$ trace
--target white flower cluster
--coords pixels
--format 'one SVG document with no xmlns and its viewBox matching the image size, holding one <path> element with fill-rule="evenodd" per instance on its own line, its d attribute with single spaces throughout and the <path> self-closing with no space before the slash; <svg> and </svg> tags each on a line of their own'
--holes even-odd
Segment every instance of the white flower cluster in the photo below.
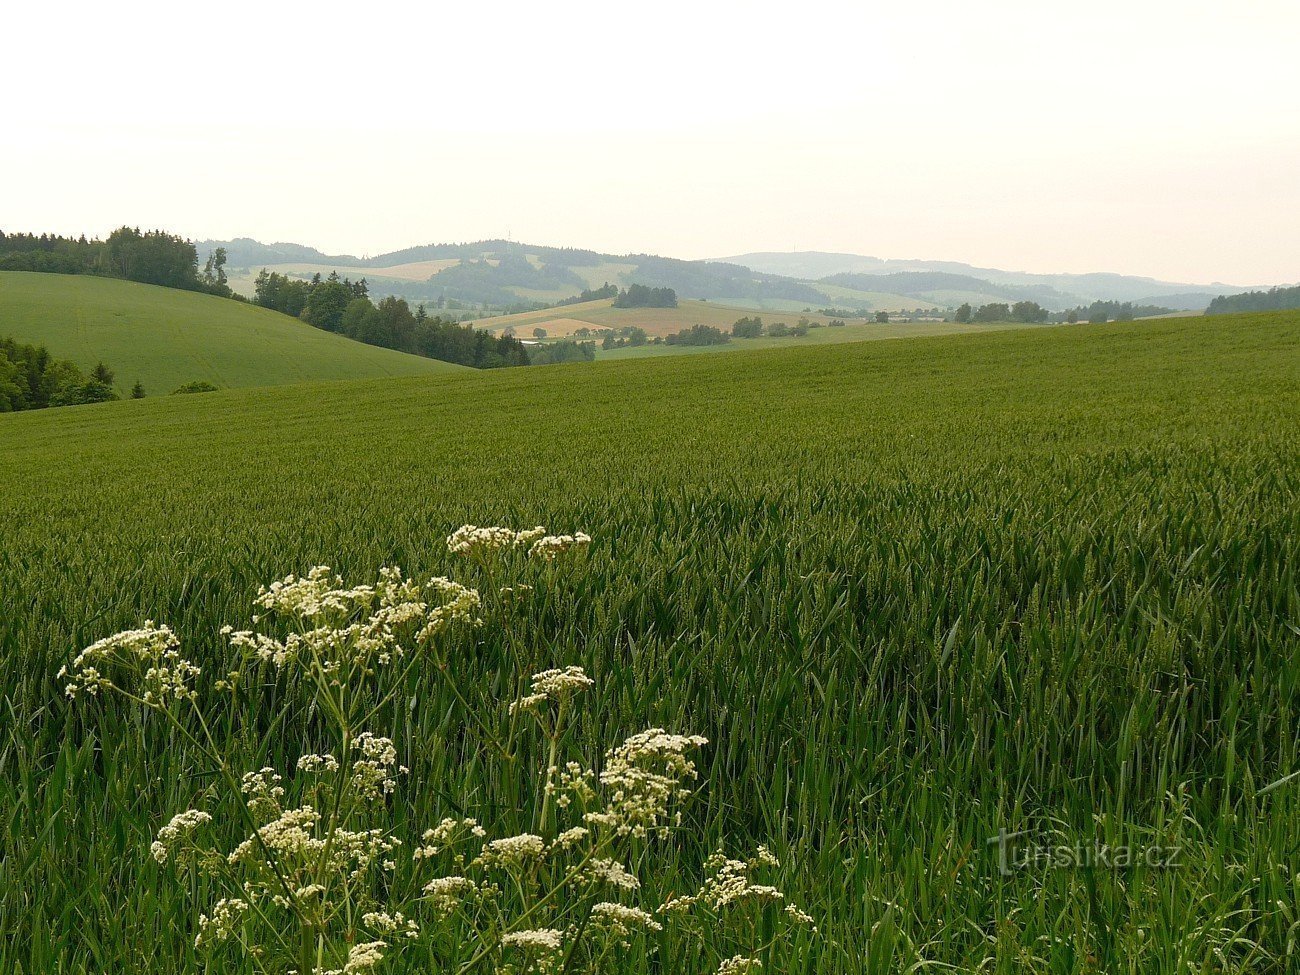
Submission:
<svg viewBox="0 0 1300 975">
<path fill-rule="evenodd" d="M 751 975 L 760 971 L 763 967 L 761 960 L 756 957 L 741 955 L 736 955 L 731 958 L 723 961 L 717 971 L 717 975 Z"/>
<path fill-rule="evenodd" d="M 700 903 L 716 915 L 728 908 L 747 903 L 785 902 L 785 896 L 776 886 L 753 883 L 752 872 L 756 869 L 766 867 L 778 867 L 779 863 L 765 846 L 760 846 L 756 855 L 748 861 L 729 858 L 721 853 L 715 853 L 706 860 L 705 867 L 708 874 L 697 894 L 671 898 L 660 910 L 665 913 L 682 913 Z M 811 916 L 793 904 L 785 903 L 783 912 L 793 921 L 810 926 L 814 934 L 817 929 Z"/>
<path fill-rule="evenodd" d="M 573 549 L 585 548 L 592 540 L 590 536 L 582 532 L 571 535 L 548 535 L 537 540 L 529 550 L 530 556 L 550 561 Z"/>
<path fill-rule="evenodd" d="M 327 970 L 322 975 L 352 975 L 359 972 L 371 971 L 384 959 L 383 951 L 387 946 L 383 941 L 373 941 L 353 945 L 349 950 L 348 958 L 342 968 Z"/>
<path fill-rule="evenodd" d="M 407 653 L 403 641 L 412 635 L 416 643 L 426 643 L 455 623 L 478 625 L 481 600 L 477 591 L 438 576 L 421 585 L 405 578 L 397 567 L 382 567 L 375 585 L 346 588 L 327 566 L 316 566 L 303 579 L 292 575 L 261 589 L 256 603 L 264 609 L 314 624 L 304 632 L 291 632 L 282 640 L 262 632 L 222 627 L 232 647 L 247 656 L 281 668 L 298 660 L 319 660 L 326 673 L 337 674 L 347 667 L 367 673 L 377 666 L 385 666 Z"/>
<path fill-rule="evenodd" d="M 474 861 L 474 865 L 483 866 L 500 866 L 508 869 L 522 866 L 542 859 L 546 853 L 546 844 L 542 837 L 530 832 L 518 835 L 489 841 L 485 844 L 479 857 Z"/>
<path fill-rule="evenodd" d="M 434 910 L 441 916 L 447 916 L 478 892 L 478 885 L 473 881 L 463 876 L 453 875 L 434 879 L 424 886 L 423 890 L 429 897 L 429 901 Z"/>
<path fill-rule="evenodd" d="M 330 566 L 321 565 L 311 568 L 305 578 L 291 574 L 260 589 L 254 604 L 264 609 L 309 620 L 317 617 L 346 615 L 358 608 L 370 604 L 376 595 L 373 587 L 363 586 L 350 589 L 344 588 L 342 579 L 333 573 Z"/>
<path fill-rule="evenodd" d="M 563 932 L 549 928 L 540 928 L 515 931 L 504 934 L 501 939 L 502 948 L 519 950 L 526 955 L 525 967 L 505 969 L 511 973 L 545 975 L 557 972 L 563 960 Z"/>
<path fill-rule="evenodd" d="M 629 737 L 622 745 L 607 752 L 599 780 L 606 793 L 605 809 L 586 813 L 586 821 L 612 829 L 618 834 L 642 837 L 651 834 L 666 836 L 668 831 L 667 815 L 672 801 L 691 795 L 682 782 L 696 777 L 695 764 L 685 753 L 708 743 L 704 737 L 671 734 L 659 728 L 652 728 Z"/>
<path fill-rule="evenodd" d="M 466 837 L 484 838 L 487 832 L 481 827 L 476 819 L 470 818 L 459 819 L 444 818 L 437 827 L 426 830 L 422 836 L 422 845 L 413 850 L 413 858 L 417 860 L 436 856 Z"/>
<path fill-rule="evenodd" d="M 574 695 L 591 687 L 595 683 L 581 667 L 571 666 L 560 669 L 551 669 L 532 675 L 530 693 L 511 704 L 510 710 L 512 714 L 522 710 L 535 710 L 548 701 L 563 704 L 568 702 Z"/>
<path fill-rule="evenodd" d="M 397 753 L 393 742 L 390 738 L 376 736 L 369 732 L 363 732 L 357 736 L 355 743 L 362 757 L 353 763 L 352 784 L 355 795 L 364 801 L 375 801 L 393 792 L 396 787 L 395 774 L 406 774 L 408 768 L 397 765 Z"/>
<path fill-rule="evenodd" d="M 373 930 L 386 935 L 398 934 L 409 939 L 413 939 L 419 936 L 419 925 L 412 919 L 407 918 L 400 912 L 373 911 L 363 914 L 362 919 L 363 924 Z"/>
<path fill-rule="evenodd" d="M 612 902 L 599 902 L 592 907 L 590 923 L 594 930 L 604 933 L 617 941 L 624 947 L 630 947 L 630 938 L 637 933 L 663 931 L 663 925 L 654 920 L 650 914 L 641 909 Z"/>
<path fill-rule="evenodd" d="M 327 774 L 337 772 L 340 766 L 337 759 L 331 754 L 309 754 L 301 756 L 297 763 L 297 770 L 314 774 Z"/>
<path fill-rule="evenodd" d="M 530 557 L 549 561 L 568 551 L 588 546 L 593 539 L 583 531 L 572 534 L 548 535 L 543 525 L 522 532 L 499 526 L 483 527 L 472 525 L 463 525 L 447 537 L 447 545 L 450 552 L 454 554 L 481 557 L 505 550 L 526 549 Z"/>
<path fill-rule="evenodd" d="M 452 554 L 465 555 L 483 555 L 506 549 L 522 548 L 545 535 L 546 531 L 544 527 L 538 526 L 533 529 L 518 532 L 500 526 L 482 527 L 471 525 L 463 525 L 446 538 L 447 548 Z"/>
<path fill-rule="evenodd" d="M 151 854 L 158 863 L 165 864 L 176 848 L 200 826 L 212 822 L 212 816 L 206 812 L 192 809 L 177 814 L 164 826 L 160 828 L 156 839 L 151 845 Z"/>
<path fill-rule="evenodd" d="M 199 915 L 199 932 L 194 941 L 195 948 L 201 948 L 209 944 L 226 940 L 233 934 L 235 928 L 249 909 L 249 904 L 242 899 L 222 898 L 214 906 L 211 914 Z"/>
<path fill-rule="evenodd" d="M 244 773 L 241 784 L 241 791 L 246 797 L 246 806 L 256 816 L 263 819 L 269 819 L 279 814 L 285 791 L 281 784 L 282 778 L 273 768 L 265 767 L 257 772 Z"/>
<path fill-rule="evenodd" d="M 592 883 L 602 883 L 618 889 L 630 891 L 639 889 L 641 885 L 637 877 L 627 870 L 625 866 L 617 861 L 609 858 L 598 858 L 591 861 L 583 870 L 579 880 Z"/>
<path fill-rule="evenodd" d="M 200 673 L 200 668 L 179 655 L 179 642 L 171 629 L 148 620 L 138 629 L 123 631 L 98 641 L 80 652 L 69 665 L 60 669 L 57 677 L 70 679 L 65 688 L 66 695 L 75 699 L 81 691 L 95 696 L 99 690 L 114 688 L 107 670 L 120 669 L 142 678 L 141 699 L 148 705 L 160 707 L 172 700 L 194 700 L 196 696 L 191 683 Z"/>
</svg>

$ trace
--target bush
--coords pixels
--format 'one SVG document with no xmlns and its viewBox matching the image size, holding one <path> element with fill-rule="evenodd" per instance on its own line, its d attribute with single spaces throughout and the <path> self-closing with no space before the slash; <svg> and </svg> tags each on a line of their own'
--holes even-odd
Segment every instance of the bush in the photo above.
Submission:
<svg viewBox="0 0 1300 975">
<path fill-rule="evenodd" d="M 206 381 L 198 380 L 185 384 L 173 391 L 172 395 L 211 392 L 218 391 L 218 387 Z"/>
<path fill-rule="evenodd" d="M 667 344 L 687 346 L 699 346 L 725 344 L 730 341 L 730 337 L 719 329 L 715 327 L 696 324 L 691 329 L 670 335 L 665 338 Z"/>
</svg>

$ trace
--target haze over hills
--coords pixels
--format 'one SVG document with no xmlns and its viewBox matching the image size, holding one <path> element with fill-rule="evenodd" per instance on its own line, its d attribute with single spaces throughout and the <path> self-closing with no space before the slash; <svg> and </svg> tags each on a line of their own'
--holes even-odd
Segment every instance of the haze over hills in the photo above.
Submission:
<svg viewBox="0 0 1300 975">
<path fill-rule="evenodd" d="M 909 272 L 939 272 L 961 275 L 999 284 L 1046 288 L 1083 299 L 1143 302 L 1147 299 L 1161 298 L 1180 299 L 1180 305 L 1164 304 L 1189 310 L 1206 306 L 1201 297 L 1244 291 L 1245 287 L 1219 282 L 1204 284 L 1169 282 L 1147 277 L 1106 272 L 1048 274 L 1000 270 L 952 261 L 913 259 L 889 259 L 846 253 L 809 251 L 805 252 L 755 252 L 716 259 L 741 264 L 761 272 L 821 280 L 829 277 L 847 275 L 876 277 Z"/>
<path fill-rule="evenodd" d="M 198 244 L 200 259 L 218 246 L 226 248 L 232 285 L 249 295 L 261 267 L 297 278 L 332 272 L 366 278 L 375 297 L 392 295 L 441 307 L 467 307 L 490 313 L 547 306 L 609 283 L 624 287 L 633 283 L 674 289 L 681 298 L 729 303 L 740 307 L 777 311 L 796 311 L 827 306 L 869 312 L 924 308 L 951 309 L 965 303 L 1035 301 L 1051 311 L 1060 311 L 1100 300 L 1159 305 L 1175 310 L 1201 311 L 1217 296 L 1246 290 L 1238 285 L 1203 285 L 1112 273 L 1038 274 L 980 267 L 952 261 L 890 260 L 858 255 L 815 252 L 745 254 L 718 260 L 689 261 L 646 254 L 613 255 L 585 249 L 548 247 L 503 240 L 422 245 L 375 256 L 332 255 L 299 243 L 264 244 L 246 237 L 225 241 L 207 240 Z"/>
</svg>

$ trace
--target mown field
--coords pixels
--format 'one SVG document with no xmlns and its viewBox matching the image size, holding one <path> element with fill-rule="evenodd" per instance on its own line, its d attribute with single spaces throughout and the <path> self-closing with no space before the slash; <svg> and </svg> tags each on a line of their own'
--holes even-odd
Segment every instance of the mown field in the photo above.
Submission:
<svg viewBox="0 0 1300 975">
<path fill-rule="evenodd" d="M 105 278 L 25 272 L 0 272 L 0 336 L 47 347 L 57 358 L 69 359 L 87 371 L 102 361 L 114 371 L 118 390 L 124 394 L 139 380 L 149 395 L 166 394 L 186 383 L 203 380 L 224 388 L 272 385 L 317 380 L 429 375 L 459 371 L 462 367 L 359 343 L 266 309 L 212 296 Z"/>
<path fill-rule="evenodd" d="M 692 885 L 708 852 L 769 843 L 781 859 L 780 884 L 818 919 L 820 935 L 786 972 L 1293 973 L 1299 956 L 1300 785 L 1296 719 L 1300 680 L 1300 314 L 1276 314 L 1038 330 L 622 363 L 233 391 L 0 416 L 0 972 L 178 972 L 195 968 L 194 879 L 159 868 L 147 849 L 158 827 L 207 788 L 192 749 L 147 712 L 113 701 L 70 705 L 55 672 L 86 643 L 149 618 L 169 623 L 212 675 L 228 662 L 217 628 L 246 621 L 257 585 L 322 562 L 363 581 L 384 564 L 469 578 L 442 542 L 462 522 L 589 531 L 592 550 L 567 568 L 536 571 L 509 627 L 488 627 L 448 671 L 418 666 L 403 697 L 378 715 L 412 772 L 390 803 L 400 822 L 425 825 L 464 811 L 508 832 L 533 816 L 488 759 L 477 721 L 503 720 L 514 670 L 580 663 L 598 682 L 579 718 L 579 740 L 597 750 L 648 724 L 705 735 L 699 795 L 688 810 L 676 852 L 648 854 L 648 892 Z M 235 768 L 287 767 L 316 745 L 302 690 L 290 684 L 223 708 L 215 733 Z M 1134 863 L 1078 866 L 1046 859 L 1002 872 L 991 838 L 1003 829 L 1049 847 L 1134 849 Z M 614 975 L 705 971 L 689 952 L 658 963 L 612 962 Z M 1140 854 L 1151 848 L 1175 852 L 1153 867 Z"/>
<path fill-rule="evenodd" d="M 737 319 L 758 314 L 767 323 L 781 321 L 793 326 L 802 318 L 824 326 L 830 318 L 811 312 L 759 312 L 754 309 L 702 301 L 683 300 L 675 308 L 613 308 L 611 299 L 605 299 L 475 321 L 476 326 L 498 332 L 511 327 L 520 337 L 529 338 L 536 327 L 546 328 L 549 338 L 570 337 L 577 328 L 621 328 L 633 326 L 643 328 L 651 337 L 667 335 L 700 324 L 716 327 L 728 332 Z"/>
</svg>

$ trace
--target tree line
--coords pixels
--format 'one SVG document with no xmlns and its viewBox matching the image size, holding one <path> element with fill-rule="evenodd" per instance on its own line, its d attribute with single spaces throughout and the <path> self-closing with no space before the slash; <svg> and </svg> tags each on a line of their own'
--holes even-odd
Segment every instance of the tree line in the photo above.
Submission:
<svg viewBox="0 0 1300 975">
<path fill-rule="evenodd" d="M 1253 291 L 1227 296 L 1218 296 L 1211 301 L 1206 311 L 1207 316 L 1239 312 L 1281 310 L 1300 308 L 1300 286 L 1293 287 L 1275 287 L 1265 291 Z"/>
<path fill-rule="evenodd" d="M 652 287 L 632 283 L 626 290 L 620 290 L 613 301 L 613 308 L 675 308 L 678 304 L 677 292 L 671 287 Z"/>
<path fill-rule="evenodd" d="M 389 296 L 373 304 L 364 278 L 354 282 L 333 272 L 323 279 L 319 273 L 309 280 L 294 279 L 263 269 L 255 282 L 254 304 L 298 317 L 317 328 L 341 334 L 363 343 L 478 368 L 492 368 L 530 365 L 529 353 L 523 343 L 511 335 L 497 335 L 435 316 L 431 318 L 422 304 L 413 312 L 405 299 Z"/>
<path fill-rule="evenodd" d="M 225 273 L 226 253 L 219 247 L 210 255 L 203 269 L 199 270 L 195 245 L 182 237 L 159 230 L 144 231 L 124 226 L 112 232 L 106 240 L 65 237 L 56 235 L 8 234 L 0 231 L 0 270 L 12 270 L 72 274 L 87 274 L 118 278 L 179 289 L 202 292 L 244 300 L 229 288 Z"/>
</svg>

